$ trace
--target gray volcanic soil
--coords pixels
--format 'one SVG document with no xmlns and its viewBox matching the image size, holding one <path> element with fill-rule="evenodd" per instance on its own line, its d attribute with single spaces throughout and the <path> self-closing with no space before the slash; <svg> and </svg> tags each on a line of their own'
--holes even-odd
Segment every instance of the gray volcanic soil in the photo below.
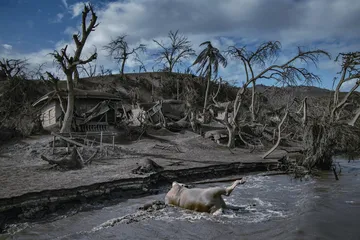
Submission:
<svg viewBox="0 0 360 240">
<path fill-rule="evenodd" d="M 249 153 L 249 149 L 235 149 L 231 152 L 226 148 L 219 145 L 192 132 L 186 131 L 183 133 L 173 133 L 166 130 L 156 131 L 157 136 L 150 138 L 145 138 L 127 145 L 116 145 L 114 151 L 110 145 L 107 146 L 108 152 L 106 156 L 105 151 L 95 157 L 91 165 L 86 166 L 80 170 L 75 170 L 65 171 L 54 168 L 40 158 L 41 153 L 52 158 L 50 143 L 52 137 L 48 135 L 42 136 L 35 136 L 18 141 L 6 144 L 0 148 L 0 180 L 1 184 L 0 193 L 0 198 L 8 198 L 22 195 L 31 192 L 37 192 L 48 190 L 72 188 L 128 178 L 134 178 L 145 177 L 149 174 L 141 175 L 134 174 L 130 171 L 137 167 L 137 163 L 143 158 L 150 158 L 167 170 L 185 169 L 197 167 L 202 167 L 237 162 L 249 163 L 270 162 L 275 162 L 286 153 L 281 150 L 275 151 L 268 159 L 264 160 L 260 157 L 265 151 L 260 151 Z M 155 144 L 163 146 L 173 146 L 165 149 L 154 148 Z"/>
</svg>

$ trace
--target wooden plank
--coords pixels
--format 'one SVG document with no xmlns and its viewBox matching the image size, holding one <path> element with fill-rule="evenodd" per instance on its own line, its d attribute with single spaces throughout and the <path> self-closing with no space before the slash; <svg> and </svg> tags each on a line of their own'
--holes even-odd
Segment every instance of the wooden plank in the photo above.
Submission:
<svg viewBox="0 0 360 240">
<path fill-rule="evenodd" d="M 79 150 L 76 148 L 77 153 L 83 163 L 85 162 Z"/>
<path fill-rule="evenodd" d="M 103 133 L 101 130 L 100 141 L 100 149 L 102 150 L 103 145 L 102 140 L 103 142 Z"/>
<path fill-rule="evenodd" d="M 52 150 L 52 154 L 54 154 L 55 145 L 55 141 L 56 137 L 54 135 L 53 137 Z"/>
<path fill-rule="evenodd" d="M 59 134 L 57 134 L 53 132 L 51 132 L 52 135 L 60 138 L 69 143 L 71 143 L 78 146 L 82 147 L 86 147 L 85 145 L 70 139 Z"/>
</svg>

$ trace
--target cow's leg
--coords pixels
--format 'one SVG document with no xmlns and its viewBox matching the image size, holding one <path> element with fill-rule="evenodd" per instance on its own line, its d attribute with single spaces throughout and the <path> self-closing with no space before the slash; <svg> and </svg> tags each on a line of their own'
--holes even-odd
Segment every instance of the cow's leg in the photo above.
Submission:
<svg viewBox="0 0 360 240">
<path fill-rule="evenodd" d="M 230 186 L 226 188 L 225 187 L 225 191 L 224 195 L 229 196 L 238 184 L 244 184 L 245 182 L 245 180 L 243 179 L 239 180 L 237 180 Z"/>
<path fill-rule="evenodd" d="M 223 195 L 229 196 L 231 193 L 235 188 L 238 184 L 242 184 L 245 183 L 245 180 L 243 179 L 239 180 L 236 180 L 231 186 L 227 187 L 216 187 L 208 189 L 207 192 L 214 197 L 218 196 Z"/>
</svg>

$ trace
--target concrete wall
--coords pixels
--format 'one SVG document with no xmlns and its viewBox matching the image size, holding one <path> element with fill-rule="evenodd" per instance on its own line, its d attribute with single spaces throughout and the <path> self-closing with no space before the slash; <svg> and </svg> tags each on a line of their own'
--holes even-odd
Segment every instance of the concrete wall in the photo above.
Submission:
<svg viewBox="0 0 360 240">
<path fill-rule="evenodd" d="M 57 111 L 57 105 L 55 101 L 52 101 L 52 102 L 41 109 L 41 114 L 40 118 L 43 128 L 46 129 L 50 128 L 55 125 L 56 125 Z"/>
</svg>

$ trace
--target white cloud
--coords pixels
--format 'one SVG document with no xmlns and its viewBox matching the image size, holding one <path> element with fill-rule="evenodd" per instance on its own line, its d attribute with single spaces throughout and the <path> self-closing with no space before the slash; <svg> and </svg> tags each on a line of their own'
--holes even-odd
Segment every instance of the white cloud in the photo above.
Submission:
<svg viewBox="0 0 360 240">
<path fill-rule="evenodd" d="M 68 35 L 72 35 L 76 33 L 77 33 L 78 30 L 76 28 L 72 27 L 67 27 L 64 31 L 64 33 Z"/>
<path fill-rule="evenodd" d="M 8 50 L 12 50 L 13 46 L 12 48 L 12 45 L 6 44 L 2 44 L 2 46 L 4 49 L 10 51 Z"/>
<path fill-rule="evenodd" d="M 56 16 L 55 20 L 52 22 L 56 23 L 60 23 L 62 20 L 64 16 L 64 14 L 60 13 L 59 12 Z"/>
<path fill-rule="evenodd" d="M 70 6 L 72 15 L 73 18 L 78 16 L 82 13 L 84 6 L 84 2 L 79 2 L 75 4 Z"/>
<path fill-rule="evenodd" d="M 222 50 L 226 50 L 227 46 L 236 44 L 251 47 L 263 41 L 278 40 L 282 43 L 284 54 L 280 60 L 294 53 L 297 46 L 305 46 L 311 48 L 322 48 L 330 52 L 333 57 L 342 52 L 360 50 L 360 44 L 356 40 L 360 39 L 360 32 L 356 23 L 360 22 L 360 0 L 304 0 L 300 1 L 278 0 L 219 0 L 180 0 L 176 1 L 138 0 L 125 1 L 121 0 L 104 4 L 100 8 L 95 5 L 94 9 L 98 16 L 99 27 L 89 36 L 83 52 L 85 57 L 91 54 L 96 46 L 98 50 L 98 58 L 97 63 L 111 69 L 118 69 L 117 64 L 108 57 L 102 47 L 118 35 L 128 34 L 127 40 L 132 47 L 144 42 L 148 48 L 148 54 L 143 56 L 149 71 L 153 65 L 152 54 L 158 47 L 151 39 L 166 41 L 169 30 L 177 31 L 188 37 L 197 53 L 201 50 L 199 44 L 210 39 L 213 44 Z M 219 70 L 221 75 L 230 78 L 241 78 L 243 74 L 237 62 L 230 59 L 228 68 Z M 319 65 L 320 70 L 334 76 L 339 66 L 331 60 L 322 59 Z M 79 17 L 83 9 L 83 1 L 68 6 L 67 1 L 61 0 L 73 17 Z M 54 49 L 59 50 L 67 44 L 69 45 L 69 50 L 74 48 L 72 42 L 60 41 L 54 45 Z M 70 35 L 80 30 L 80 25 L 58 30 Z M 130 59 L 128 67 L 136 67 L 136 62 Z M 190 65 L 193 59 L 189 59 L 186 64 Z"/>
<path fill-rule="evenodd" d="M 351 80 L 347 82 L 344 83 L 340 89 L 340 91 L 348 91 L 354 87 L 356 83 L 357 79 L 352 79 L 354 80 Z M 358 91 L 359 91 L 359 88 L 355 89 Z"/>
</svg>

